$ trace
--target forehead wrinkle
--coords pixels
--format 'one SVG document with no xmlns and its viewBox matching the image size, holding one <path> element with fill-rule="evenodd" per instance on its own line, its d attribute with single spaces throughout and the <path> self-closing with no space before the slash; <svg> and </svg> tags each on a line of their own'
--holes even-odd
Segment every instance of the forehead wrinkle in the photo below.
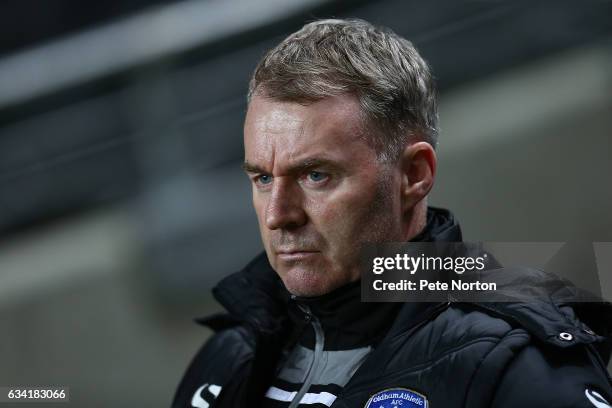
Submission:
<svg viewBox="0 0 612 408">
<path fill-rule="evenodd" d="M 279 151 L 278 157 L 279 161 L 273 160 L 273 174 L 283 175 L 295 172 L 295 168 L 299 166 L 298 159 L 301 156 L 312 146 L 307 143 L 306 136 L 306 128 L 308 124 L 308 120 L 298 120 L 294 119 L 293 121 L 296 125 L 287 132 L 283 133 L 283 137 L 277 138 L 273 148 L 275 154 L 277 150 L 277 144 L 282 143 L 286 143 Z"/>
<path fill-rule="evenodd" d="M 266 115 L 256 120 L 256 123 L 260 124 L 262 133 L 267 134 L 282 134 L 297 128 L 303 128 L 304 122 L 303 120 L 295 118 L 288 112 L 277 109 L 274 109 Z"/>
<path fill-rule="evenodd" d="M 258 168 L 266 168 L 271 174 L 275 174 L 277 166 L 278 148 L 279 144 L 291 145 L 290 141 L 303 138 L 304 130 L 304 120 L 298 119 L 294 117 L 289 113 L 275 109 L 268 113 L 256 119 L 255 124 L 257 131 L 262 137 L 256 138 L 255 144 L 259 147 L 255 150 L 260 152 L 254 160 L 262 163 L 257 165 Z"/>
<path fill-rule="evenodd" d="M 346 165 L 350 160 L 363 158 L 353 156 L 349 158 L 342 155 L 345 148 L 353 144 L 363 144 L 369 147 L 358 124 L 348 121 L 335 122 L 326 118 L 316 120 L 308 118 L 299 129 L 298 133 L 290 138 L 291 142 L 289 149 L 285 148 L 279 150 L 279 160 L 275 165 L 275 175 L 293 174 L 318 165 L 323 165 L 337 169 Z M 337 139 L 332 146 L 326 146 L 327 139 Z M 344 146 L 339 150 L 334 148 L 338 146 Z"/>
</svg>

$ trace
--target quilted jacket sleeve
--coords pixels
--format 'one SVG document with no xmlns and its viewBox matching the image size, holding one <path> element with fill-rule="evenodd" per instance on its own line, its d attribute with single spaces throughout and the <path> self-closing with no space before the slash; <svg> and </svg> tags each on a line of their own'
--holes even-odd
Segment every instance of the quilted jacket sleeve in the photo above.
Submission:
<svg viewBox="0 0 612 408">
<path fill-rule="evenodd" d="M 521 407 L 556 408 L 572 407 L 579 408 L 609 408 L 612 401 L 612 385 L 608 372 L 594 350 L 587 346 L 583 345 L 567 348 L 558 348 L 531 344 L 523 349 L 508 366 L 497 387 L 491 406 L 497 408 Z"/>
</svg>

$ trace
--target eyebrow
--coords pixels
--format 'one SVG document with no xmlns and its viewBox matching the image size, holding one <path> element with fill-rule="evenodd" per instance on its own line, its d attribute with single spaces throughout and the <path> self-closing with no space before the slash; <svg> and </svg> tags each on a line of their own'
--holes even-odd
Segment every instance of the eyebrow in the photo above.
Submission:
<svg viewBox="0 0 612 408">
<path fill-rule="evenodd" d="M 258 166 L 245 161 L 241 166 L 244 171 L 248 173 L 265 173 L 265 172 L 262 168 Z"/>
<path fill-rule="evenodd" d="M 286 173 L 299 173 L 312 168 L 319 167 L 327 167 L 335 169 L 339 166 L 332 161 L 327 159 L 319 158 L 310 158 L 291 166 Z M 248 173 L 256 173 L 267 174 L 268 172 L 260 166 L 245 161 L 242 166 L 243 170 Z"/>
</svg>

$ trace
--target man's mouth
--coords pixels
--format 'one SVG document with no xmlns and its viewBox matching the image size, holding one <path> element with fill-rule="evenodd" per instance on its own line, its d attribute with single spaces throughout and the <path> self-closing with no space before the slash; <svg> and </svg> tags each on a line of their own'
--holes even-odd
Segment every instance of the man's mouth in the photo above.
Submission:
<svg viewBox="0 0 612 408">
<path fill-rule="evenodd" d="M 313 256 L 319 253 L 319 251 L 309 250 L 278 250 L 277 253 L 278 258 L 285 261 L 295 261 L 305 259 L 309 257 Z"/>
</svg>

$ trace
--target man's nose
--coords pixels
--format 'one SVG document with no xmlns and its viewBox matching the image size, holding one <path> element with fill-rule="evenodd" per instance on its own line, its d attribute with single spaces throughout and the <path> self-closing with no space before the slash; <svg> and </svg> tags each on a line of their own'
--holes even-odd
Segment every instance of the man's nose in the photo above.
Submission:
<svg viewBox="0 0 612 408">
<path fill-rule="evenodd" d="M 266 226 L 271 230 L 282 229 L 290 229 L 297 228 L 305 224 L 307 217 L 302 205 L 302 195 L 297 186 L 293 186 L 290 181 L 278 176 L 274 181 L 267 205 L 265 217 Z"/>
</svg>

